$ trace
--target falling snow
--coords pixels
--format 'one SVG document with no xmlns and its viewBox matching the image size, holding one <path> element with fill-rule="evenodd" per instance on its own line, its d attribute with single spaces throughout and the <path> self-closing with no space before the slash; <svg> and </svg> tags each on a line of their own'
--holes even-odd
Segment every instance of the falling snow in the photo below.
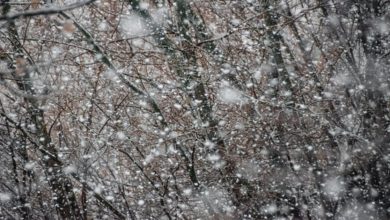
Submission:
<svg viewBox="0 0 390 220">
<path fill-rule="evenodd" d="M 225 88 L 221 88 L 219 92 L 219 97 L 221 101 L 227 104 L 241 104 L 245 102 L 246 100 L 246 99 L 243 93 L 239 90 L 235 88 L 231 87 L 223 87 Z"/>
<path fill-rule="evenodd" d="M 276 0 L 272 1 L 238 0 L 213 1 L 166 0 L 100 1 L 80 0 L 48 1 L 33 0 L 29 1 L 0 1 L 0 219 L 181 219 L 370 220 L 390 220 L 390 34 L 390 4 L 385 0 L 344 1 L 308 0 Z"/>
</svg>

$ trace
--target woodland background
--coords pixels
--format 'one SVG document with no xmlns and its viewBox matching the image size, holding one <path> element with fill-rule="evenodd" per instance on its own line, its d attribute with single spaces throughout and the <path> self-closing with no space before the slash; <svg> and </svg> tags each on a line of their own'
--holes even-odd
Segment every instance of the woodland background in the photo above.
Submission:
<svg viewBox="0 0 390 220">
<path fill-rule="evenodd" d="M 390 114 L 389 109 L 390 81 L 390 0 L 380 0 L 121 0 L 44 0 L 18 1 L 0 0 L 0 219 L 309 219 L 390 219 Z"/>
</svg>

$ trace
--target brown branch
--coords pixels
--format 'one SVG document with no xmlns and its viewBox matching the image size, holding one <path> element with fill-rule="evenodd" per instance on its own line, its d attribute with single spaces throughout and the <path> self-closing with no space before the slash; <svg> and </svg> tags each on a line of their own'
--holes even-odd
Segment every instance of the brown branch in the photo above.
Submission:
<svg viewBox="0 0 390 220">
<path fill-rule="evenodd" d="M 49 15 L 71 10 L 84 6 L 88 5 L 96 1 L 97 0 L 88 0 L 86 1 L 80 2 L 72 4 L 62 7 L 55 8 L 55 7 L 36 10 L 34 10 L 26 11 L 22 13 L 18 13 L 10 15 L 5 15 L 0 17 L 0 21 L 6 20 L 9 21 L 24 17 L 31 17 L 43 15 Z"/>
</svg>

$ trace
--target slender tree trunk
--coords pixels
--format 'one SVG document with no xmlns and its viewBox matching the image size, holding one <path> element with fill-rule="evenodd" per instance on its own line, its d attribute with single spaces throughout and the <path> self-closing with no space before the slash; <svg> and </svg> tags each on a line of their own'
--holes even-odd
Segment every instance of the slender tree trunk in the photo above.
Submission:
<svg viewBox="0 0 390 220">
<path fill-rule="evenodd" d="M 62 169 L 62 164 L 58 157 L 58 153 L 52 142 L 44 121 L 44 112 L 39 106 L 38 101 L 33 97 L 35 93 L 31 83 L 30 73 L 26 70 L 26 59 L 30 65 L 34 64 L 32 60 L 24 56 L 24 50 L 22 45 L 20 42 L 15 22 L 11 20 L 12 21 L 8 21 L 8 35 L 14 50 L 16 63 L 17 64 L 14 76 L 19 89 L 28 96 L 24 98 L 28 105 L 28 112 L 36 128 L 36 139 L 39 140 L 39 145 L 42 155 L 42 159 L 49 184 L 52 190 L 52 194 L 54 205 L 62 219 L 82 219 L 73 189 L 73 185 L 70 179 L 65 174 Z M 9 4 L 6 4 L 3 8 L 3 15 L 7 14 L 10 8 Z"/>
</svg>

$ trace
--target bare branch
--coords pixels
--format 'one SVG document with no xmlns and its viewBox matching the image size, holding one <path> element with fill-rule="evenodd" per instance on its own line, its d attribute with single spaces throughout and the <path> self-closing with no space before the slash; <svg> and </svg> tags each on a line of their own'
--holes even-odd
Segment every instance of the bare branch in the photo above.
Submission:
<svg viewBox="0 0 390 220">
<path fill-rule="evenodd" d="M 22 13 L 18 13 L 10 15 L 0 16 L 0 21 L 6 20 L 8 21 L 13 20 L 24 17 L 31 17 L 43 15 L 49 15 L 71 10 L 84 6 L 88 5 L 96 1 L 97 0 L 87 0 L 89 1 L 85 1 L 72 4 L 62 7 L 54 7 L 36 10 L 27 11 Z"/>
</svg>

